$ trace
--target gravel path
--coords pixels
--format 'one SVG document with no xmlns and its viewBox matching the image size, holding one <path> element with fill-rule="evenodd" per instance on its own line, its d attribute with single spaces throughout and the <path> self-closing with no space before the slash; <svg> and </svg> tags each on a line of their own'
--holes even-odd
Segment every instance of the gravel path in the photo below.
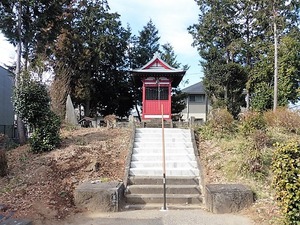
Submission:
<svg viewBox="0 0 300 225">
<path fill-rule="evenodd" d="M 58 224 L 63 225 L 128 225 L 252 225 L 255 223 L 245 216 L 228 214 L 214 214 L 207 212 L 203 210 L 170 210 L 166 211 L 144 210 L 138 210 L 136 211 L 129 211 L 113 213 L 108 213 L 80 214 L 63 222 Z"/>
</svg>

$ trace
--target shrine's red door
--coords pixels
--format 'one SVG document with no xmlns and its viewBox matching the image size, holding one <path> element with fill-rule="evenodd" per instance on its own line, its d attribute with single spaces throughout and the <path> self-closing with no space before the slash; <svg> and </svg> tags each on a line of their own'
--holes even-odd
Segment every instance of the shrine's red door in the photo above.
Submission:
<svg viewBox="0 0 300 225">
<path fill-rule="evenodd" d="M 143 103 L 142 118 L 145 119 L 157 118 L 161 118 L 162 112 L 162 108 L 163 106 L 164 118 L 167 119 L 171 119 L 171 83 L 169 79 L 162 77 L 158 78 L 150 77 L 143 81 Z"/>
</svg>

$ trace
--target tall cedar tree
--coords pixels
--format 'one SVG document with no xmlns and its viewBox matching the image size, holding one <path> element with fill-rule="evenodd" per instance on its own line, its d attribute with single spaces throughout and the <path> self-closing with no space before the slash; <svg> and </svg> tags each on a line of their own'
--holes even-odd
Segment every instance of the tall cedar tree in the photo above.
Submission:
<svg viewBox="0 0 300 225">
<path fill-rule="evenodd" d="M 75 104 L 84 106 L 86 116 L 92 116 L 99 112 L 105 115 L 114 113 L 120 116 L 126 116 L 133 105 L 133 101 L 129 79 L 129 75 L 125 72 L 126 66 L 126 60 L 127 44 L 131 33 L 122 27 L 118 13 L 109 13 L 109 7 L 106 1 L 75 1 L 70 9 L 71 13 L 65 16 L 68 22 L 53 49 L 54 60 L 63 61 L 72 70 L 71 75 L 71 96 L 73 97 Z"/>
<path fill-rule="evenodd" d="M 12 44 L 16 46 L 19 40 L 19 36 L 17 28 L 18 18 L 17 8 L 21 7 L 21 36 L 20 38 L 22 42 L 22 54 L 25 61 L 24 65 L 26 70 L 27 63 L 30 59 L 34 59 L 38 54 L 47 52 L 49 44 L 55 40 L 60 31 L 64 21 L 62 16 L 64 13 L 67 5 L 69 4 L 70 0 L 54 0 L 50 1 L 46 0 L 38 0 L 34 1 L 28 0 L 1 0 L 0 5 L 0 29 Z"/>
<path fill-rule="evenodd" d="M 231 0 L 222 1 L 202 0 L 197 2 L 200 8 L 199 23 L 189 27 L 189 32 L 193 35 L 194 41 L 193 45 L 198 47 L 199 53 L 203 60 L 201 63 L 204 71 L 204 84 L 208 93 L 208 95 L 214 107 L 226 107 L 235 117 L 239 112 L 239 108 L 244 105 L 244 100 L 241 96 L 246 84 L 246 74 L 243 68 L 237 63 L 237 53 L 233 41 L 242 38 L 238 30 L 238 26 L 235 22 L 235 10 Z"/>
<path fill-rule="evenodd" d="M 242 97 L 242 89 L 246 88 L 250 92 L 252 108 L 257 108 L 268 109 L 272 107 L 273 85 L 273 52 L 273 31 L 274 13 L 277 13 L 276 22 L 280 29 L 279 36 L 283 41 L 283 36 L 289 35 L 289 33 L 299 33 L 299 2 L 295 0 L 287 1 L 283 5 L 281 1 L 270 1 L 266 0 L 254 1 L 227 0 L 223 1 L 201 0 L 197 0 L 200 10 L 199 19 L 199 23 L 189 27 L 189 32 L 193 35 L 194 43 L 203 59 L 202 64 L 204 68 L 204 83 L 212 102 L 219 106 L 226 106 L 235 116 L 238 112 L 238 110 L 244 103 L 244 97 Z M 281 105 L 285 105 L 290 101 L 296 101 L 299 97 L 295 93 L 289 95 L 281 96 L 286 90 L 278 92 Z M 292 83 L 288 87 L 297 87 L 297 73 L 288 73 L 294 77 L 288 80 Z M 284 80 L 287 76 L 283 73 L 279 73 L 279 80 Z M 279 81 L 279 88 L 282 89 L 283 87 Z M 291 56 L 291 60 L 295 60 L 295 56 Z M 293 35 L 294 41 L 297 35 Z M 247 86 L 244 85 L 247 78 Z M 283 66 L 287 69 L 289 65 Z M 292 89 L 287 92 L 292 93 Z"/>
</svg>

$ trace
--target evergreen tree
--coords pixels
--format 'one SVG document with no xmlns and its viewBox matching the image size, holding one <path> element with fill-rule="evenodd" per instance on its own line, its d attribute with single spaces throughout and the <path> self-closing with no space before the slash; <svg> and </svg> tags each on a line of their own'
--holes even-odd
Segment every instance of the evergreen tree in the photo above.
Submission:
<svg viewBox="0 0 300 225">
<path fill-rule="evenodd" d="M 170 43 L 167 43 L 161 46 L 161 48 L 163 50 L 160 51 L 161 55 L 161 59 L 167 63 L 172 67 L 174 68 L 178 68 L 182 65 L 176 60 L 177 57 L 174 52 L 173 47 Z"/>
<path fill-rule="evenodd" d="M 43 0 L 38 0 L 34 1 L 28 0 L 1 0 L 0 5 L 0 29 L 8 39 L 15 47 L 20 39 L 23 47 L 22 50 L 22 54 L 25 61 L 25 69 L 30 58 L 32 59 L 36 57 L 39 53 L 43 53 L 47 52 L 49 44 L 54 41 L 59 33 L 64 21 L 62 15 L 64 14 L 66 6 L 69 4 L 70 0 L 55 0 L 51 1 Z M 18 21 L 20 24 L 21 32 L 18 32 Z M 20 12 L 20 20 L 17 18 Z"/>
<path fill-rule="evenodd" d="M 160 47 L 159 41 L 160 37 L 158 35 L 158 31 L 154 24 L 153 23 L 151 19 L 143 28 L 144 29 L 140 31 L 138 36 L 134 36 L 132 39 L 131 56 L 131 67 L 135 69 L 135 68 L 139 68 L 143 66 L 152 59 L 154 53 L 158 52 Z"/>
<path fill-rule="evenodd" d="M 65 10 L 66 5 L 69 4 L 70 0 L 54 0 L 50 2 L 45 0 L 39 0 L 35 1 L 27 0 L 2 0 L 0 3 L 0 29 L 12 44 L 17 47 L 17 56 L 15 84 L 17 89 L 23 80 L 24 79 L 20 76 L 29 72 L 27 67 L 30 61 L 34 60 L 38 55 L 47 53 L 49 44 L 57 37 L 63 23 L 63 19 L 62 16 Z M 24 144 L 26 140 L 24 125 L 21 117 L 17 114 L 17 127 L 20 144 Z M 25 59 L 24 66 L 25 67 L 21 68 L 21 55 Z"/>
<path fill-rule="evenodd" d="M 268 109 L 272 107 L 272 95 L 274 63 L 274 37 L 273 28 L 274 22 L 279 28 L 279 38 L 280 40 L 289 33 L 298 33 L 299 27 L 299 2 L 295 0 L 287 1 L 270 1 L 266 0 L 254 1 L 227 0 L 223 1 L 203 0 L 197 0 L 200 10 L 199 19 L 199 23 L 189 27 L 189 32 L 193 35 L 194 41 L 194 46 L 196 46 L 203 60 L 202 64 L 204 68 L 204 83 L 209 93 L 210 99 L 217 106 L 226 106 L 235 116 L 238 112 L 238 108 L 244 104 L 244 98 L 240 96 L 242 92 L 242 89 L 246 88 L 251 97 L 251 105 L 253 108 Z M 294 101 L 298 98 L 295 94 L 295 92 L 287 97 L 287 93 L 292 93 L 291 88 L 296 89 L 298 85 L 296 77 L 288 80 L 294 85 L 285 85 L 290 90 L 284 89 L 279 91 L 280 104 L 282 104 L 282 99 L 285 99 L 285 105 L 289 101 Z M 285 75 L 280 70 L 279 77 L 279 83 L 286 79 Z M 294 60 L 292 55 L 290 60 Z"/>
<path fill-rule="evenodd" d="M 205 86 L 211 101 L 215 107 L 226 107 L 235 117 L 239 112 L 240 106 L 244 105 L 244 100 L 241 95 L 246 83 L 246 75 L 244 70 L 238 63 L 239 52 L 235 50 L 238 43 L 233 41 L 242 39 L 238 29 L 240 27 L 235 23 L 236 11 L 232 0 L 220 1 L 204 0 L 197 1 L 200 8 L 199 24 L 189 27 L 189 32 L 193 35 L 194 39 L 193 45 L 198 47 L 199 53 L 203 60 L 201 63 L 204 70 L 204 84 Z"/>
<path fill-rule="evenodd" d="M 125 98 L 124 92 L 130 92 L 129 74 L 124 70 L 128 67 L 126 57 L 128 41 L 131 33 L 122 27 L 118 13 L 109 13 L 109 7 L 106 1 L 91 1 L 87 0 L 83 1 L 74 2 L 70 10 L 72 13 L 66 16 L 67 23 L 65 28 L 53 48 L 54 64 L 57 60 L 62 61 L 72 69 L 71 82 L 71 93 L 75 103 L 84 106 L 86 116 L 94 115 L 99 112 L 103 113 L 104 115 L 114 113 L 122 115 L 126 115 L 134 103 L 130 94 Z M 122 108 L 118 107 L 122 105 Z"/>
</svg>

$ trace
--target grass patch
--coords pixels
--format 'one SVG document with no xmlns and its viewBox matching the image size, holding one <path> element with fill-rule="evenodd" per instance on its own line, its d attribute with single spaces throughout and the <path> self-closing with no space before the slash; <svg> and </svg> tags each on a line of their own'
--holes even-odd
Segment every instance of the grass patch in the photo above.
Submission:
<svg viewBox="0 0 300 225">
<path fill-rule="evenodd" d="M 249 186 L 255 194 L 257 200 L 253 207 L 253 215 L 258 224 L 270 224 L 280 225 L 282 216 L 278 209 L 274 192 L 272 186 L 273 174 L 271 167 L 277 143 L 286 143 L 291 140 L 300 143 L 300 137 L 299 133 L 300 127 L 300 113 L 295 111 L 291 112 L 285 109 L 280 109 L 278 113 L 268 112 L 263 114 L 252 112 L 247 113 L 239 121 L 227 122 L 230 120 L 220 120 L 225 113 L 221 110 L 219 115 L 215 113 L 209 122 L 198 130 L 200 155 L 206 171 L 206 179 L 207 183 L 241 183 Z M 216 118 L 216 121 L 210 121 Z"/>
</svg>

